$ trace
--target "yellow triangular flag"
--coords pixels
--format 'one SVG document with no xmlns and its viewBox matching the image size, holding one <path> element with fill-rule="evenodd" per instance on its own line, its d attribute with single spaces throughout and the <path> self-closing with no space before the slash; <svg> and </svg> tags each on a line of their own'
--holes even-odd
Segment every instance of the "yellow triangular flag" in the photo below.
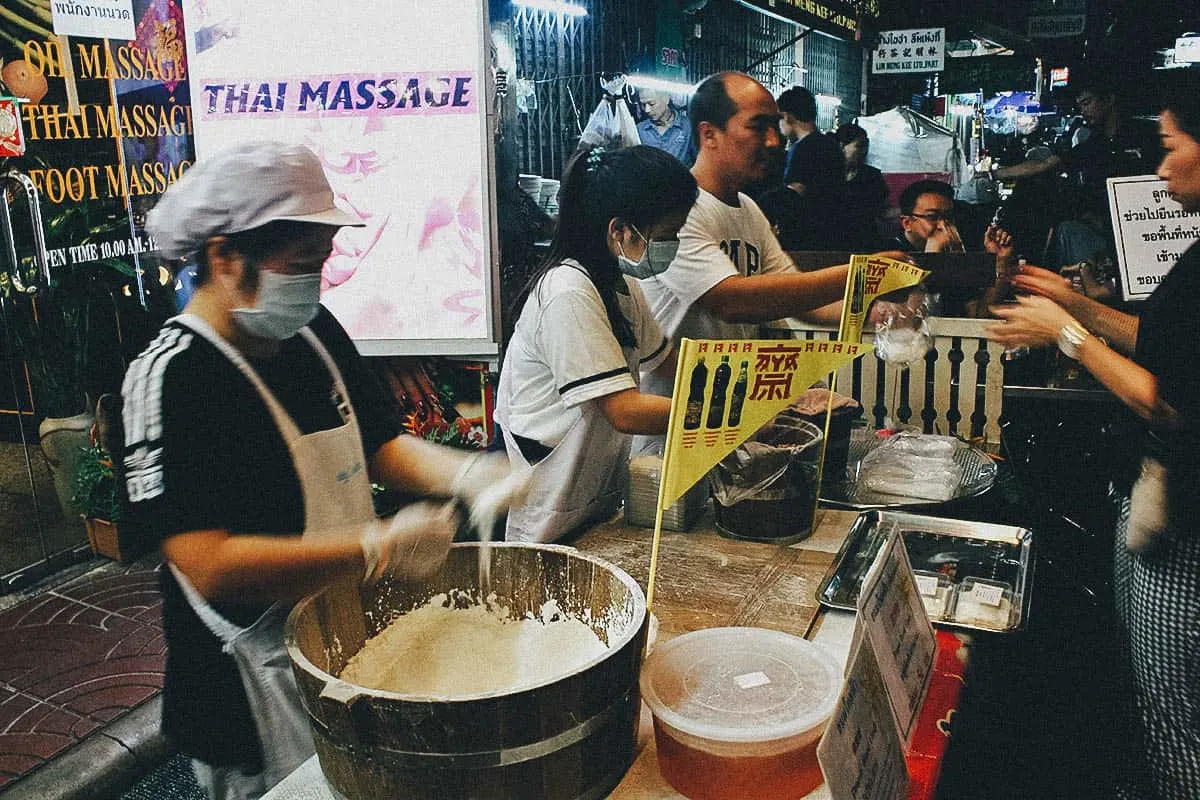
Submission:
<svg viewBox="0 0 1200 800">
<path fill-rule="evenodd" d="M 917 284 L 930 273 L 917 266 L 889 257 L 869 255 L 854 255 L 851 259 L 838 334 L 840 340 L 848 342 L 860 342 L 867 312 L 873 300 L 881 295 Z"/>
<path fill-rule="evenodd" d="M 700 340 L 682 339 L 663 463 L 660 508 L 667 508 L 737 446 L 777 414 L 824 374 L 831 373 L 869 350 L 868 345 L 839 341 L 765 340 Z"/>
</svg>

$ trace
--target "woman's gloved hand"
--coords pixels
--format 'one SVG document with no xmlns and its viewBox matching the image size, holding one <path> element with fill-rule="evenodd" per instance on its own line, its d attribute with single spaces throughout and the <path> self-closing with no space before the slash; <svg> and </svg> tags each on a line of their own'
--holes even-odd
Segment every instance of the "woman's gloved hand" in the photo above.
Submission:
<svg viewBox="0 0 1200 800">
<path fill-rule="evenodd" d="M 489 537 L 495 523 L 513 505 L 522 501 L 528 492 L 529 479 L 532 471 L 527 469 L 513 470 L 507 457 L 499 453 L 476 453 L 467 457 L 458 470 L 451 484 L 451 493 L 466 503 L 470 510 L 470 523 L 482 537 Z"/>
<path fill-rule="evenodd" d="M 367 525 L 360 539 L 366 567 L 364 582 L 374 583 L 389 575 L 405 580 L 420 580 L 434 573 L 444 562 L 461 520 L 454 503 L 440 503 L 421 501 L 404 507 L 391 517 L 373 521 Z"/>
</svg>

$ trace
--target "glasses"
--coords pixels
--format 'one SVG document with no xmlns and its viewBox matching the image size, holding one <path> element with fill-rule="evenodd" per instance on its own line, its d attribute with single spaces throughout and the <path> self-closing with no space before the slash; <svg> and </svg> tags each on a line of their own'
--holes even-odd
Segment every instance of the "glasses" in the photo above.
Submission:
<svg viewBox="0 0 1200 800">
<path fill-rule="evenodd" d="M 943 221 L 954 222 L 955 216 L 953 212 L 929 212 L 920 214 L 914 213 L 906 216 L 922 219 L 933 224 Z"/>
</svg>

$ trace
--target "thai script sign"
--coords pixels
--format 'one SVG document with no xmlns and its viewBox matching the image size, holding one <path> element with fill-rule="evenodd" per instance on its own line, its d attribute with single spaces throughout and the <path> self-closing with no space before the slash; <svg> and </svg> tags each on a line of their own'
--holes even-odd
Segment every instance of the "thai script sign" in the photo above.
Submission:
<svg viewBox="0 0 1200 800">
<path fill-rule="evenodd" d="M 1061 38 L 1081 35 L 1086 29 L 1086 0 L 1036 0 L 1033 5 L 1032 12 L 1028 19 L 1028 38 Z"/>
<path fill-rule="evenodd" d="M 132 0 L 51 0 L 50 6 L 53 30 L 56 35 L 133 40 L 136 36 Z"/>
<path fill-rule="evenodd" d="M 1107 184 L 1123 291 L 1126 300 L 1144 299 L 1149 296 L 1185 250 L 1200 238 L 1200 211 L 1186 212 L 1167 190 L 1165 181 L 1151 175 L 1108 179 Z"/>
<path fill-rule="evenodd" d="M 881 32 L 872 57 L 872 70 L 874 74 L 887 73 L 935 72 L 945 69 L 945 28 L 932 28 L 885 31 Z"/>
</svg>

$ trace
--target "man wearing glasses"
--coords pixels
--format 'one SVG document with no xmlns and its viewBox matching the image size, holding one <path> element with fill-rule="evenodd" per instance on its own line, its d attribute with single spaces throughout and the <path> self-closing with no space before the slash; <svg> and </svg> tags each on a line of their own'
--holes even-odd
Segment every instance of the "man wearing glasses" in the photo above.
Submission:
<svg viewBox="0 0 1200 800">
<path fill-rule="evenodd" d="M 896 248 L 906 252 L 961 252 L 965 250 L 954 221 L 954 196 L 952 187 L 948 184 L 937 180 L 920 180 L 905 188 L 899 198 L 902 231 L 894 240 Z"/>
<path fill-rule="evenodd" d="M 947 183 L 929 179 L 918 181 L 908 186 L 899 197 L 902 231 L 894 240 L 895 248 L 905 252 L 952 253 L 966 250 L 955 222 L 954 189 Z M 992 287 L 982 291 L 964 287 L 945 290 L 938 296 L 930 295 L 935 304 L 934 313 L 947 316 L 985 316 L 987 307 L 1006 286 L 1014 265 L 1014 248 L 1011 235 L 999 226 L 989 225 L 984 235 L 983 248 L 996 257 L 996 281 Z"/>
</svg>

